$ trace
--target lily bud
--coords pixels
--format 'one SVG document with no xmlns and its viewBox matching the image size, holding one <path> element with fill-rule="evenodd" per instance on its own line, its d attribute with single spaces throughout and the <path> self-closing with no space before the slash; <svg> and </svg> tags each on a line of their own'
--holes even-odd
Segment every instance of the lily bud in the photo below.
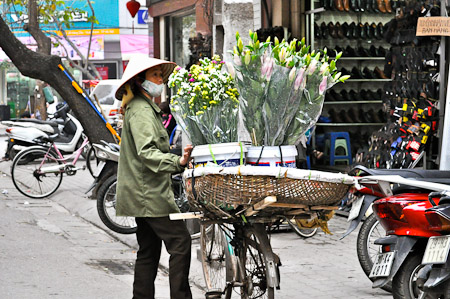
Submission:
<svg viewBox="0 0 450 299">
<path fill-rule="evenodd" d="M 228 62 L 226 64 L 228 72 L 233 79 L 235 78 L 235 70 L 232 64 Z"/>
<path fill-rule="evenodd" d="M 246 51 L 246 52 L 245 56 L 244 61 L 247 66 L 249 64 L 251 60 L 251 56 L 250 51 Z"/>
<path fill-rule="evenodd" d="M 278 46 L 279 45 L 279 41 L 277 37 L 275 36 L 274 40 L 275 46 Z"/>
<path fill-rule="evenodd" d="M 240 66 L 242 65 L 241 58 L 239 55 L 234 55 L 233 57 L 233 61 L 236 66 Z"/>
<path fill-rule="evenodd" d="M 240 37 L 239 33 L 240 32 L 236 31 L 236 36 L 235 34 L 236 38 L 236 41 L 238 41 Z"/>
<path fill-rule="evenodd" d="M 344 82 L 346 80 L 350 78 L 350 75 L 344 75 L 346 76 L 342 76 L 339 80 L 340 82 Z"/>
<path fill-rule="evenodd" d="M 317 67 L 317 63 L 318 61 L 314 59 L 312 60 L 311 61 L 311 62 L 308 67 L 307 72 L 308 75 L 312 75 L 315 71 Z"/>
<path fill-rule="evenodd" d="M 296 72 L 296 67 L 293 67 L 290 72 L 289 75 L 289 80 L 292 81 L 294 80 Z"/>
<path fill-rule="evenodd" d="M 329 66 L 328 63 L 325 62 L 325 64 L 324 62 L 320 68 L 320 72 L 318 73 L 323 74 L 324 74 L 325 70 L 326 72 Z"/>
<path fill-rule="evenodd" d="M 271 41 L 271 37 L 269 36 L 266 40 L 267 43 Z"/>
<path fill-rule="evenodd" d="M 319 94 L 322 95 L 324 94 L 327 88 L 327 76 L 323 76 L 322 82 L 320 83 L 319 88 Z"/>
<path fill-rule="evenodd" d="M 301 85 L 304 80 L 305 68 L 301 68 L 298 74 L 294 83 L 294 90 L 298 90 L 299 89 Z"/>
<path fill-rule="evenodd" d="M 285 61 L 286 53 L 286 48 L 282 48 L 279 53 L 279 59 L 280 63 L 284 62 Z"/>
<path fill-rule="evenodd" d="M 243 43 L 241 38 L 239 38 L 237 45 L 239 52 L 240 53 L 242 53 L 243 49 Z"/>
<path fill-rule="evenodd" d="M 337 53 L 336 58 L 337 61 L 340 57 L 341 59 L 342 54 L 342 50 L 341 52 Z"/>
</svg>

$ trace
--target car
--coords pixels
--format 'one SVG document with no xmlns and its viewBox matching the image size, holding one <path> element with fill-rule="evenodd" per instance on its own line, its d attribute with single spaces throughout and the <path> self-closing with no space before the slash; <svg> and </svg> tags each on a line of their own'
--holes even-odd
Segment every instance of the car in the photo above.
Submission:
<svg viewBox="0 0 450 299">
<path fill-rule="evenodd" d="M 119 110 L 122 102 L 115 98 L 115 93 L 120 84 L 121 80 L 115 79 L 108 79 L 106 80 L 101 80 L 95 87 L 90 94 L 90 98 L 97 104 L 95 97 L 97 98 L 102 110 L 102 112 L 108 122 L 112 124 L 117 123 L 118 119 Z"/>
</svg>

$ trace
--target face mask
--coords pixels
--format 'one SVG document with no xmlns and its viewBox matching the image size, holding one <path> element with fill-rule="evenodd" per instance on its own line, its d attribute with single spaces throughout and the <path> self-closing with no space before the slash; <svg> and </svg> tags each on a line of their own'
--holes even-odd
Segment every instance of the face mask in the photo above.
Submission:
<svg viewBox="0 0 450 299">
<path fill-rule="evenodd" d="M 147 80 L 146 80 L 141 84 L 145 91 L 146 90 L 149 94 L 149 95 L 153 97 L 157 97 L 160 96 L 163 90 L 164 86 L 164 84 L 161 84 L 159 85 Z"/>
</svg>

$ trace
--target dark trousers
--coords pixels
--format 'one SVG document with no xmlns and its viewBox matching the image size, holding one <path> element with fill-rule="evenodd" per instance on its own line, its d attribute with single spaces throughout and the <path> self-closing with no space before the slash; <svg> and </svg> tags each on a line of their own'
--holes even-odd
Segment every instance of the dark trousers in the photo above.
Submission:
<svg viewBox="0 0 450 299">
<path fill-rule="evenodd" d="M 169 268 L 170 295 L 172 299 L 191 299 L 192 297 L 188 279 L 190 266 L 191 254 L 191 238 L 184 221 L 172 221 L 167 217 L 159 217 L 153 218 L 136 218 L 137 228 L 137 241 L 139 245 L 135 267 L 133 290 L 133 299 L 149 298 L 153 299 L 155 294 L 155 288 L 154 283 L 157 273 L 160 258 L 162 242 L 163 241 L 167 250 L 170 255 Z"/>
</svg>

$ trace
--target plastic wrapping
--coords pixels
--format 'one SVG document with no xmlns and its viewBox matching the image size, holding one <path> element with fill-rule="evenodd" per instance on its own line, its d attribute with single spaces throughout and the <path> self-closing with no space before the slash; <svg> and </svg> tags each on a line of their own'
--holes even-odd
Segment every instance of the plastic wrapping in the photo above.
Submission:
<svg viewBox="0 0 450 299">
<path fill-rule="evenodd" d="M 312 74 L 314 75 L 307 76 L 305 89 L 302 98 L 301 103 L 297 111 L 286 132 L 283 144 L 293 144 L 297 145 L 300 141 L 303 135 L 316 124 L 317 121 L 321 114 L 323 106 L 326 90 L 332 87 L 336 82 L 329 76 L 325 77 L 319 74 Z"/>
<path fill-rule="evenodd" d="M 224 143 L 237 141 L 238 93 L 234 86 L 234 82 L 230 75 L 222 71 L 222 66 L 224 63 L 219 56 L 215 56 L 211 59 L 207 58 L 200 60 L 201 65 L 194 65 L 188 70 L 178 67 L 169 78 L 169 87 L 176 87 L 176 94 L 172 98 L 170 106 L 173 114 L 177 122 L 190 139 L 193 145 Z"/>
</svg>

